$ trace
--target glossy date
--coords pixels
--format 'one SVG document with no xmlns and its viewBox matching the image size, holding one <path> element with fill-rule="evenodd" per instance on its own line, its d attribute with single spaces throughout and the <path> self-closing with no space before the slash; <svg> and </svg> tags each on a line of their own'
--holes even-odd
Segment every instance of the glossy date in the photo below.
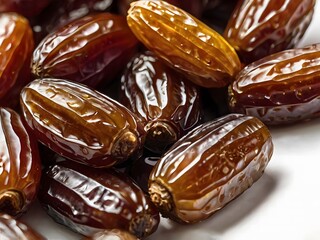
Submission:
<svg viewBox="0 0 320 240">
<path fill-rule="evenodd" d="M 236 80 L 229 86 L 229 105 L 231 111 L 256 116 L 265 123 L 269 125 L 287 124 L 318 117 L 320 116 L 320 93 L 319 75 L 320 71 L 320 44 L 315 44 L 303 48 L 286 50 L 264 58 L 249 65 L 240 72 Z"/>
<path fill-rule="evenodd" d="M 179 222 L 192 223 L 202 221 L 210 216 L 242 193 L 261 177 L 273 153 L 273 145 L 270 133 L 267 128 L 261 121 L 254 117 L 237 114 L 230 114 L 215 120 L 207 122 L 194 129 L 174 144 L 158 162 L 151 173 L 149 180 L 149 193 L 152 200 L 164 216 Z"/>
</svg>

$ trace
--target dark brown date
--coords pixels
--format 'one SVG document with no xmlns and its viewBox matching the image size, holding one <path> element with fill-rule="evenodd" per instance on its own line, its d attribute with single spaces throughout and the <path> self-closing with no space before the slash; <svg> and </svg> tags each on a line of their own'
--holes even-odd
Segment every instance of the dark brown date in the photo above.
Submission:
<svg viewBox="0 0 320 240">
<path fill-rule="evenodd" d="M 83 85 L 65 80 L 53 79 L 37 79 L 32 82 L 23 89 L 21 93 L 21 103 L 23 115 L 27 123 L 33 131 L 38 140 L 59 154 L 78 162 L 92 166 L 99 167 L 108 167 L 126 160 L 139 149 L 143 142 L 143 130 L 133 113 L 122 105 L 108 97 Z"/>
<path fill-rule="evenodd" d="M 0 153 L 1 157 L 0 166 L 0 212 L 9 214 L 15 216 L 19 215 L 29 209 L 36 197 L 40 182 L 41 172 L 41 164 L 39 156 L 37 144 L 33 137 L 26 130 L 18 114 L 12 110 L 4 108 L 0 108 Z"/>
<path fill-rule="evenodd" d="M 1 57 L 0 66 L 0 106 L 15 108 L 19 102 L 19 95 L 22 88 L 25 85 L 30 81 L 30 60 L 34 46 L 32 30 L 27 19 L 15 13 L 0 13 L 0 24 L 1 28 L 0 37 L 0 53 Z"/>
<path fill-rule="evenodd" d="M 190 132 L 174 144 L 162 158 L 157 163 L 150 175 L 149 184 L 149 193 L 153 202 L 157 205 L 163 215 L 179 222 L 190 223 L 198 222 L 207 218 L 242 193 L 261 177 L 270 159 L 273 152 L 273 145 L 270 134 L 266 126 L 256 118 L 249 116 L 234 114 L 230 114 L 213 121 L 204 123 Z"/>
<path fill-rule="evenodd" d="M 229 89 L 229 105 L 231 111 L 255 116 L 259 118 L 268 125 L 285 124 L 313 118 L 320 116 L 320 93 L 320 86 L 319 82 L 320 78 L 320 43 L 297 49 L 286 50 L 264 58 L 249 65 L 241 71 L 236 79 Z"/>
<path fill-rule="evenodd" d="M 111 230 L 105 230 L 97 233 L 89 237 L 82 239 L 85 240 L 138 240 L 136 237 L 128 232 L 121 230 L 117 229 L 113 229 Z"/>
<path fill-rule="evenodd" d="M 86 236 L 90 236 L 95 233 L 105 229 L 118 229 L 129 232 L 139 238 L 143 238 L 151 234 L 156 230 L 160 220 L 158 211 L 151 201 L 138 186 L 134 184 L 130 178 L 123 174 L 112 169 L 97 169 L 74 163 L 67 161 L 51 166 L 43 175 L 42 183 L 39 194 L 39 200 L 51 217 L 56 221 L 67 226 L 73 230 Z"/>
<path fill-rule="evenodd" d="M 40 78 L 47 77 L 61 78 L 83 83 L 90 86 L 95 87 L 99 85 L 104 85 L 112 81 L 125 66 L 132 56 L 136 53 L 138 41 L 132 33 L 127 25 L 125 17 L 107 13 L 102 13 L 83 17 L 55 30 L 55 31 L 44 38 L 42 42 L 38 45 L 33 54 L 32 65 L 32 73 Z"/>
<path fill-rule="evenodd" d="M 310 23 L 313 15 L 314 10 L 315 0 L 302 0 L 298 1 L 292 0 L 244 0 L 239 2 L 224 32 L 224 36 L 229 43 L 235 48 L 239 55 L 241 60 L 246 63 L 250 63 L 276 52 L 295 47 L 304 34 Z"/>
<path fill-rule="evenodd" d="M 177 74 L 158 59 L 153 53 L 148 51 L 137 55 L 132 60 L 128 66 L 121 80 L 121 102 L 143 120 L 146 133 L 145 147 L 154 152 L 159 154 L 164 153 L 165 150 L 187 132 L 198 124 L 201 119 L 201 110 L 199 93 L 199 89 L 182 76 Z"/>
<path fill-rule="evenodd" d="M 46 239 L 34 230 L 31 227 L 7 214 L 0 214 L 0 239 L 3 240 L 44 240 Z"/>
<path fill-rule="evenodd" d="M 27 17 L 31 17 L 36 15 L 40 13 L 50 2 L 52 0 L 4 0 L 0 0 L 0 12 L 15 12 Z"/>
</svg>

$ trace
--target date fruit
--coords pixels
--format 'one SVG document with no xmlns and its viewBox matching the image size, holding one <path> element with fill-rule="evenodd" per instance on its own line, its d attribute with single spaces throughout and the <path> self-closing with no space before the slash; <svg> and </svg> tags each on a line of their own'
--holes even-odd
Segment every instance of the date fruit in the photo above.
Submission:
<svg viewBox="0 0 320 240">
<path fill-rule="evenodd" d="M 17 106 L 19 102 L 19 95 L 22 88 L 25 85 L 30 81 L 31 74 L 30 73 L 30 60 L 34 46 L 32 30 L 27 19 L 20 15 L 13 13 L 0 13 L 0 24 L 1 28 L 0 37 L 0 53 L 1 57 L 0 66 L 0 106 L 5 107 L 11 107 L 13 108 Z"/>
<path fill-rule="evenodd" d="M 35 16 L 41 12 L 50 2 L 52 0 L 4 0 L 0 0 L 0 12 L 15 12 L 20 14 L 26 17 L 31 17 Z"/>
<path fill-rule="evenodd" d="M 7 214 L 0 214 L 0 239 L 3 240 L 44 240 L 46 239 L 34 230 L 31 227 Z"/>
<path fill-rule="evenodd" d="M 49 167 L 43 175 L 42 184 L 39 193 L 39 200 L 51 217 L 56 221 L 67 226 L 76 232 L 88 236 L 105 229 L 118 229 L 129 232 L 139 238 L 143 238 L 153 233 L 157 228 L 160 220 L 159 213 L 157 209 L 139 187 L 127 176 L 113 169 L 97 169 L 66 161 Z"/>
<path fill-rule="evenodd" d="M 311 21 L 314 10 L 315 0 L 302 0 L 298 1 L 294 0 L 244 0 L 239 2 L 230 19 L 223 35 L 230 44 L 235 48 L 239 55 L 241 60 L 245 63 L 250 63 L 271 54 L 287 49 L 296 47 L 299 41 L 303 36 Z"/>
<path fill-rule="evenodd" d="M 188 131 L 197 125 L 201 120 L 200 92 L 198 88 L 161 62 L 152 52 L 148 51 L 137 55 L 131 61 L 121 79 L 121 103 L 143 120 L 146 133 L 146 140 L 144 146 L 154 153 L 162 154 L 171 145 Z"/>
<path fill-rule="evenodd" d="M 75 161 L 92 166 L 99 167 L 108 167 L 126 160 L 140 148 L 143 143 L 143 136 L 144 132 L 136 116 L 122 105 L 108 97 L 84 85 L 69 81 L 58 79 L 36 79 L 24 88 L 21 93 L 21 103 L 23 115 L 27 123 L 33 131 L 38 140 L 57 153 Z"/>
<path fill-rule="evenodd" d="M 158 161 L 150 175 L 149 182 L 149 193 L 153 202 L 160 210 L 164 216 L 179 222 L 190 223 L 194 223 L 206 219 L 242 193 L 261 177 L 273 153 L 273 143 L 268 129 L 261 121 L 254 117 L 237 114 L 230 114 L 212 121 L 204 123 L 190 132 L 174 144 L 162 158 Z"/>
<path fill-rule="evenodd" d="M 126 231 L 125 231 L 118 229 L 112 229 L 110 230 L 105 230 L 97 233 L 89 237 L 82 239 L 85 240 L 138 240 L 138 238 Z"/>
<path fill-rule="evenodd" d="M 316 44 L 301 48 L 286 50 L 269 56 L 252 63 L 242 70 L 235 81 L 229 86 L 229 107 L 232 112 L 243 113 L 257 117 L 267 125 L 287 124 L 318 117 L 320 116 L 320 56 L 320 44 Z"/>
<path fill-rule="evenodd" d="M 28 210 L 31 204 L 35 199 L 39 188 L 41 173 L 41 165 L 36 139 L 28 133 L 21 120 L 19 114 L 8 108 L 0 108 L 0 152 L 1 156 L 0 161 L 0 212 L 12 215 L 13 216 L 17 216 Z"/>
<path fill-rule="evenodd" d="M 138 39 L 150 50 L 172 67 L 181 72 L 188 78 L 196 84 L 207 88 L 227 86 L 240 70 L 240 61 L 235 51 L 222 36 L 194 17 L 186 12 L 164 1 L 145 1 L 141 0 L 132 3 L 128 12 L 127 21 L 131 29 Z"/>
<path fill-rule="evenodd" d="M 40 78 L 46 77 L 61 78 L 79 82 L 94 87 L 107 84 L 114 79 L 121 70 L 125 67 L 127 63 L 136 52 L 137 50 L 138 41 L 132 33 L 127 25 L 125 17 L 108 13 L 101 13 L 83 17 L 57 29 L 42 40 L 33 53 L 32 64 L 32 73 Z"/>
</svg>

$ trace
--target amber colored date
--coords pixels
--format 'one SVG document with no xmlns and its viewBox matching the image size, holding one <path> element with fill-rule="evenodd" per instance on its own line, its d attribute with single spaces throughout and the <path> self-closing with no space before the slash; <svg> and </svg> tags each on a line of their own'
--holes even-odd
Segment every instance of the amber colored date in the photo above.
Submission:
<svg viewBox="0 0 320 240">
<path fill-rule="evenodd" d="M 201 117 L 200 95 L 199 90 L 195 85 L 186 80 L 183 76 L 178 74 L 164 64 L 151 52 L 147 51 L 136 55 L 131 61 L 121 79 L 121 102 L 143 120 L 146 133 L 145 147 L 154 152 L 161 154 L 171 145 L 192 128 L 199 124 Z"/>
<path fill-rule="evenodd" d="M 150 50 L 154 52 L 160 58 L 165 61 L 172 67 L 179 71 L 196 84 L 207 88 L 227 86 L 240 69 L 240 61 L 235 51 L 222 36 L 194 17 L 186 12 L 164 1 L 145 1 L 141 0 L 132 3 L 128 12 L 127 21 L 131 29 L 138 39 Z"/>
<path fill-rule="evenodd" d="M 34 230 L 31 227 L 7 214 L 0 214 L 0 239 L 3 240 L 44 240 L 46 239 Z"/>
<path fill-rule="evenodd" d="M 0 32 L 0 54 L 1 58 L 0 65 L 0 106 L 15 108 L 19 101 L 19 94 L 23 86 L 27 84 L 30 80 L 30 60 L 34 46 L 32 30 L 27 19 L 15 13 L 0 13 L 0 25 L 2 30 Z"/>
<path fill-rule="evenodd" d="M 0 12 L 15 12 L 27 17 L 30 17 L 35 16 L 41 12 L 50 2 L 52 0 L 4 0 L 0 0 Z"/>
<path fill-rule="evenodd" d="M 301 0 L 297 1 L 293 0 L 265 0 L 259 1 L 245 0 L 239 2 L 224 32 L 224 36 L 237 51 L 242 61 L 246 63 L 250 63 L 271 54 L 287 49 L 296 47 L 299 41 L 303 36 L 311 21 L 314 10 L 315 0 Z"/>
<path fill-rule="evenodd" d="M 78 162 L 92 166 L 99 167 L 108 167 L 126 160 L 135 153 L 141 146 L 143 142 L 143 130 L 133 113 L 122 105 L 108 97 L 83 85 L 65 80 L 53 79 L 37 79 L 32 82 L 23 89 L 21 93 L 21 103 L 23 115 L 27 123 L 33 131 L 38 140 L 54 151 L 66 157 Z"/>
<path fill-rule="evenodd" d="M 151 201 L 138 186 L 134 184 L 130 178 L 123 174 L 112 169 L 97 169 L 74 163 L 67 161 L 49 167 L 43 175 L 42 184 L 39 193 L 39 200 L 49 214 L 54 220 L 67 226 L 73 230 L 86 236 L 90 236 L 105 229 L 119 229 L 123 231 L 127 231 L 141 239 L 153 233 L 157 228 L 160 220 L 158 211 Z"/>
<path fill-rule="evenodd" d="M 137 50 L 138 41 L 132 33 L 127 25 L 125 17 L 107 13 L 101 13 L 83 17 L 57 29 L 42 40 L 33 53 L 32 64 L 32 73 L 40 78 L 47 77 L 62 78 L 86 84 L 93 87 L 106 84 L 113 80 L 124 67 Z"/>
<path fill-rule="evenodd" d="M 118 229 L 114 229 L 110 230 L 105 230 L 97 233 L 89 237 L 82 239 L 85 240 L 138 240 L 138 238 L 128 232 Z"/>
<path fill-rule="evenodd" d="M 15 216 L 19 215 L 29 209 L 36 197 L 40 182 L 41 172 L 41 164 L 38 151 L 37 144 L 33 137 L 26 130 L 18 114 L 12 110 L 4 108 L 0 108 L 0 153 L 1 157 L 0 162 L 0 212 L 9 214 Z"/>
<path fill-rule="evenodd" d="M 286 124 L 318 117 L 320 116 L 320 86 L 319 82 L 320 78 L 320 44 L 315 44 L 303 48 L 286 50 L 261 59 L 249 65 L 240 72 L 236 80 L 229 88 L 229 105 L 231 111 L 256 116 L 265 123 L 269 125 Z"/>
<path fill-rule="evenodd" d="M 261 121 L 254 117 L 237 114 L 230 114 L 212 121 L 204 123 L 190 132 L 174 144 L 162 158 L 157 163 L 150 175 L 149 184 L 149 193 L 153 202 L 158 206 L 163 215 L 179 222 L 192 223 L 198 222 L 209 217 L 215 212 L 231 201 L 242 193 L 261 177 L 270 159 L 273 152 L 273 145 L 270 133 L 267 128 Z"/>
</svg>

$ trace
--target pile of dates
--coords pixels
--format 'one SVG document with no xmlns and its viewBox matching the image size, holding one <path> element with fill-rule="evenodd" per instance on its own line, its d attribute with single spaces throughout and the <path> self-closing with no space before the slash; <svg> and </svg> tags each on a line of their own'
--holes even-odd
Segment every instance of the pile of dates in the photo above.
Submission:
<svg viewBox="0 0 320 240">
<path fill-rule="evenodd" d="M 0 156 L 0 239 L 46 239 L 20 220 L 37 199 L 51 218 L 89 239 L 144 239 L 156 231 L 162 216 L 180 223 L 191 224 L 205 220 L 241 194 L 261 177 L 272 156 L 273 150 L 272 138 L 267 126 L 291 124 L 320 117 L 320 43 L 298 49 L 297 45 L 311 22 L 316 0 L 198 0 L 194 1 L 98 0 L 0 0 Z"/>
</svg>

